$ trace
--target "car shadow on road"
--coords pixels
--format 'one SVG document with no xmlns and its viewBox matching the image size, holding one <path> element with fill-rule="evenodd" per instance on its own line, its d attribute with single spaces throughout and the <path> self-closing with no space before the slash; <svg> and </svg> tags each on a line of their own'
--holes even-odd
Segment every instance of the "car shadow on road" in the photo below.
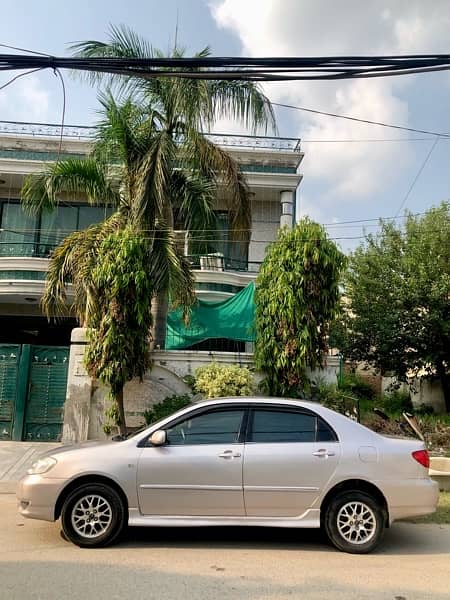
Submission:
<svg viewBox="0 0 450 600">
<path fill-rule="evenodd" d="M 316 529 L 299 529 L 252 527 L 193 527 L 189 528 L 143 527 L 129 527 L 120 542 L 120 548 L 156 547 L 191 548 L 208 547 L 214 549 L 249 549 L 299 551 L 330 552 L 337 551 L 328 541 L 324 533 Z M 447 533 L 437 537 L 428 531 L 426 536 L 423 528 L 428 526 L 401 523 L 394 525 L 386 531 L 383 540 L 375 553 L 385 555 L 450 554 L 450 528 L 447 528 Z M 432 525 L 434 529 L 439 525 Z"/>
</svg>

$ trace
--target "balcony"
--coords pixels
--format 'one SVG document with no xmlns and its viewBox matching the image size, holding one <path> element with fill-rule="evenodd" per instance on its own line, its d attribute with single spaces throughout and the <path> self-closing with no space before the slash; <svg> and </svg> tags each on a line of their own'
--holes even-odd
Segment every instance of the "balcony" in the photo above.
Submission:
<svg viewBox="0 0 450 600">
<path fill-rule="evenodd" d="M 208 133 L 207 136 L 210 141 L 222 147 L 281 152 L 288 152 L 296 154 L 301 154 L 300 139 L 294 138 L 263 136 L 213 133 Z M 0 135 L 4 134 L 14 136 L 23 136 L 39 138 L 61 138 L 61 126 L 57 124 L 45 123 L 35 123 L 11 121 L 0 121 Z M 95 136 L 95 128 L 91 126 L 69 125 L 65 125 L 62 132 L 63 138 L 84 141 L 91 141 Z"/>
<path fill-rule="evenodd" d="M 48 258 L 53 250 L 57 247 L 57 243 L 50 243 L 20 242 L 2 241 L 1 232 L 0 230 L 0 258 L 20 258 L 24 257 L 29 258 Z"/>
</svg>

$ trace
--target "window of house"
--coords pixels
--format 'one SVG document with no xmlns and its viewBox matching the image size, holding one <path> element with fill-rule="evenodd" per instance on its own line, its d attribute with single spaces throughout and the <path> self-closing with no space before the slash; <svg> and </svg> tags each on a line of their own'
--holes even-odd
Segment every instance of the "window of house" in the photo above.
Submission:
<svg viewBox="0 0 450 600">
<path fill-rule="evenodd" d="M 1 226 L 0 239 L 0 256 L 32 256 L 34 253 L 34 246 L 37 224 L 37 216 L 25 213 L 19 203 L 9 203 L 5 202 L 0 205 Z"/>
</svg>

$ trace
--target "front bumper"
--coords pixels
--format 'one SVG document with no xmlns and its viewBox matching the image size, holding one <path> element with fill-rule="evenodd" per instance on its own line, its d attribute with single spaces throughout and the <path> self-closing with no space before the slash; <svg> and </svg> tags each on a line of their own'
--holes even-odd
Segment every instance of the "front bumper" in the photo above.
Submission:
<svg viewBox="0 0 450 600">
<path fill-rule="evenodd" d="M 55 521 L 55 508 L 57 500 L 66 483 L 66 479 L 54 479 L 38 475 L 26 475 L 18 484 L 16 494 L 18 501 L 19 511 L 22 516 L 28 518 L 50 521 Z"/>
</svg>

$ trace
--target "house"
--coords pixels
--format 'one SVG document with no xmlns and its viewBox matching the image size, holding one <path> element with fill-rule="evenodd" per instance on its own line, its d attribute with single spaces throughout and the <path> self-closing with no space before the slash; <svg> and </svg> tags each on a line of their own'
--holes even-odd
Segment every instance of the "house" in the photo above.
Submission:
<svg viewBox="0 0 450 600">
<path fill-rule="evenodd" d="M 52 440 L 61 438 L 63 417 L 68 439 L 94 437 L 99 429 L 98 422 L 100 411 L 92 409 L 96 402 L 101 404 L 104 398 L 92 382 L 87 381 L 82 362 L 83 340 L 75 319 L 68 314 L 57 322 L 49 322 L 42 313 L 40 305 L 50 253 L 67 234 L 102 220 L 108 213 L 108 208 L 88 205 L 75 197 L 66 197 L 52 213 L 28 214 L 21 208 L 20 191 L 25 175 L 40 171 L 50 161 L 69 156 L 83 157 L 89 152 L 93 130 L 83 126 L 65 126 L 60 147 L 60 126 L 48 124 L 0 122 L 0 439 L 31 439 Z M 296 190 L 303 176 L 298 172 L 303 156 L 298 139 L 211 134 L 211 139 L 232 154 L 246 174 L 251 193 L 252 227 L 250 243 L 245 253 L 236 253 L 228 237 L 228 216 L 223 200 L 228 190 L 221 190 L 216 207 L 220 228 L 211 253 L 190 257 L 194 269 L 197 295 L 200 300 L 215 302 L 230 299 L 254 282 L 268 243 L 275 239 L 279 226 L 292 226 L 295 218 Z M 165 351 L 158 349 L 152 374 L 152 401 L 180 387 L 183 372 L 210 360 L 212 356 L 225 362 L 251 361 L 251 341 L 208 334 L 208 339 L 196 338 L 194 344 L 185 338 L 182 345 L 172 330 L 168 332 L 166 347 L 183 349 Z M 128 412 L 138 420 L 148 400 L 149 386 L 132 391 L 137 400 Z M 97 416 L 81 426 L 74 422 L 84 410 Z M 184 232 L 177 232 L 177 237 L 189 256 L 189 239 Z M 84 401 L 80 389 L 89 388 Z M 173 374 L 180 381 L 169 384 Z"/>
</svg>

